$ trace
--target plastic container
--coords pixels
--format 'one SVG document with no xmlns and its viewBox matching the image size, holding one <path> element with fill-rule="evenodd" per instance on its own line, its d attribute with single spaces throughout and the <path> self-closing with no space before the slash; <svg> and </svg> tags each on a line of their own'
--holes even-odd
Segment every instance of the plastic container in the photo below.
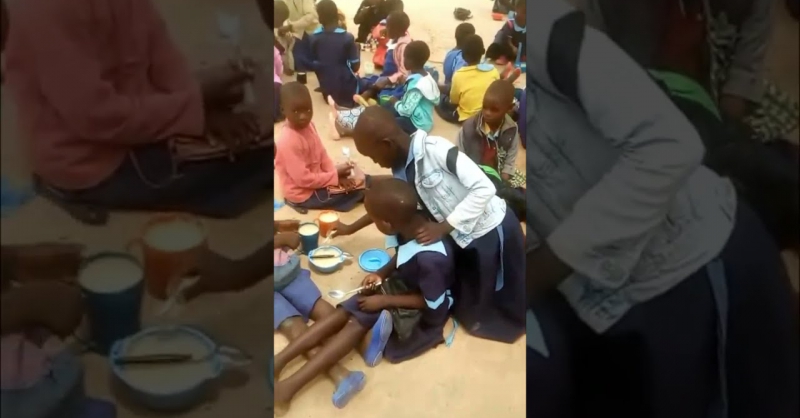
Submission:
<svg viewBox="0 0 800 418">
<path fill-rule="evenodd" d="M 359 259 L 359 265 L 362 270 L 366 272 L 372 273 L 376 272 L 385 266 L 391 260 L 391 256 L 385 251 L 377 248 L 367 250 L 360 254 Z"/>
<path fill-rule="evenodd" d="M 202 223 L 196 218 L 189 215 L 175 214 L 156 215 L 145 224 L 139 237 L 132 240 L 129 246 L 129 251 L 138 247 L 142 255 L 147 293 L 156 298 L 162 300 L 167 299 L 171 292 L 185 275 L 195 269 L 201 256 L 207 249 L 207 232 Z M 169 249 L 152 241 L 149 234 L 156 228 L 172 222 L 180 222 L 190 224 L 197 228 L 197 232 L 202 238 L 194 245 L 181 248 Z"/>
<path fill-rule="evenodd" d="M 339 248 L 335 246 L 322 246 L 309 253 L 309 265 L 313 271 L 323 274 L 330 274 L 339 270 L 347 259 L 353 256 L 343 251 Z M 332 262 L 330 258 L 326 258 L 324 264 L 320 261 L 316 261 L 313 257 L 314 255 L 319 253 L 321 251 L 332 251 L 337 254 L 334 258 L 335 262 Z"/>
<path fill-rule="evenodd" d="M 196 406 L 208 400 L 215 381 L 227 368 L 243 366 L 248 364 L 252 361 L 238 349 L 219 345 L 206 334 L 194 328 L 186 326 L 161 326 L 146 329 L 137 334 L 115 343 L 110 351 L 109 358 L 113 378 L 130 394 L 132 399 L 138 404 L 154 411 L 169 412 L 183 411 Z M 212 371 L 210 375 L 199 378 L 181 389 L 169 392 L 154 392 L 135 385 L 126 378 L 123 367 L 135 367 L 119 365 L 118 360 L 126 355 L 131 344 L 138 339 L 158 334 L 170 336 L 181 333 L 192 336 L 205 345 L 209 353 Z"/>
<path fill-rule="evenodd" d="M 87 258 L 80 271 L 78 282 L 81 287 L 86 303 L 87 316 L 91 332 L 90 348 L 102 355 L 107 355 L 114 342 L 139 332 L 141 325 L 141 308 L 144 288 L 143 269 L 137 260 L 129 255 L 120 253 L 101 253 Z M 129 285 L 115 286 L 109 286 L 104 289 L 92 284 L 98 279 L 85 277 L 90 268 L 97 263 L 117 259 L 138 269 L 138 279 Z M 113 282 L 114 278 L 110 270 L 108 280 Z M 130 274 L 120 270 L 119 274 Z"/>
</svg>

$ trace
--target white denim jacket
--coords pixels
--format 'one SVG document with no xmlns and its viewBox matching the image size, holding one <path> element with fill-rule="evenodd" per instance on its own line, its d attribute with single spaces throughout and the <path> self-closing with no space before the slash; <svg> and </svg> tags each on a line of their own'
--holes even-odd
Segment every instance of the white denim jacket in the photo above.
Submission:
<svg viewBox="0 0 800 418">
<path fill-rule="evenodd" d="M 415 163 L 415 187 L 422 201 L 438 222 L 446 221 L 455 228 L 450 234 L 462 249 L 467 246 L 474 240 L 497 228 L 503 221 L 506 211 L 506 202 L 496 196 L 496 189 L 484 172 L 468 157 L 462 153 L 449 141 L 443 138 L 429 135 L 423 131 L 417 131 L 412 137 L 411 147 L 406 166 L 411 163 Z M 448 166 L 448 158 L 451 166 L 455 168 L 454 174 Z"/>
</svg>

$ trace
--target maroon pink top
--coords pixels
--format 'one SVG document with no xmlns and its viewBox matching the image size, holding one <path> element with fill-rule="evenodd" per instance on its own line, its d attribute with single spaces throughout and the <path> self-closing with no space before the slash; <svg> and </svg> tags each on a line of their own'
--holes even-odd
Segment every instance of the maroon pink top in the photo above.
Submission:
<svg viewBox="0 0 800 418">
<path fill-rule="evenodd" d="M 9 3 L 11 23 L 6 52 L 6 85 L 11 91 L 20 120 L 20 126 L 33 170 L 47 182 L 58 187 L 75 190 L 95 186 L 113 173 L 132 149 L 139 145 L 162 141 L 175 134 L 200 135 L 205 128 L 202 95 L 183 57 L 170 39 L 165 25 L 150 0 L 26 0 Z"/>
</svg>

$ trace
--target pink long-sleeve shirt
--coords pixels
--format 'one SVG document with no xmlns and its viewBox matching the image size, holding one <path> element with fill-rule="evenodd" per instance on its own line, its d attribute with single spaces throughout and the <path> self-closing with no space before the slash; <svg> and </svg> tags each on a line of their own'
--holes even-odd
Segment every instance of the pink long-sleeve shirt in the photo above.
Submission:
<svg viewBox="0 0 800 418">
<path fill-rule="evenodd" d="M 287 123 L 282 129 L 276 141 L 275 171 L 278 175 L 282 185 L 284 197 L 287 201 L 294 203 L 301 203 L 309 199 L 315 190 L 337 185 L 339 183 L 337 170 L 333 162 L 327 153 L 312 122 L 308 127 L 301 130 L 292 129 Z"/>
<path fill-rule="evenodd" d="M 184 59 L 170 39 L 165 25 L 150 0 L 27 0 L 9 3 L 12 23 L 6 50 L 6 81 L 16 105 L 33 170 L 47 182 L 61 188 L 75 190 L 93 187 L 114 173 L 131 150 L 140 145 L 159 142 L 175 135 L 202 135 L 204 128 L 203 100 L 199 86 L 194 80 Z"/>
<path fill-rule="evenodd" d="M 281 75 L 283 72 L 283 64 L 281 56 L 279 51 L 277 47 L 274 47 L 274 55 L 273 59 L 274 69 L 274 83 L 282 84 Z"/>
</svg>

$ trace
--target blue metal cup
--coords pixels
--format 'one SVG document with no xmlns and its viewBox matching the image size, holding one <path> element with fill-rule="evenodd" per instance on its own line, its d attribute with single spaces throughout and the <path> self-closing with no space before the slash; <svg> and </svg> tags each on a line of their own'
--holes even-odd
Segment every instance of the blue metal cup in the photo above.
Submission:
<svg viewBox="0 0 800 418">
<path fill-rule="evenodd" d="M 298 231 L 301 241 L 301 246 L 303 253 L 308 254 L 317 248 L 319 244 L 319 227 L 316 223 L 312 222 L 305 222 L 300 225 Z M 303 234 L 304 226 L 313 226 L 313 230 L 316 232 Z"/>
<path fill-rule="evenodd" d="M 144 288 L 144 270 L 136 259 L 128 254 L 107 252 L 98 254 L 88 258 L 84 263 L 82 270 L 94 262 L 109 258 L 120 258 L 133 263 L 140 270 L 140 277 L 133 285 L 117 291 L 103 292 L 87 288 L 81 282 L 81 287 L 86 303 L 87 314 L 91 332 L 91 349 L 102 355 L 107 355 L 114 342 L 135 334 L 141 330 L 141 310 Z"/>
</svg>

